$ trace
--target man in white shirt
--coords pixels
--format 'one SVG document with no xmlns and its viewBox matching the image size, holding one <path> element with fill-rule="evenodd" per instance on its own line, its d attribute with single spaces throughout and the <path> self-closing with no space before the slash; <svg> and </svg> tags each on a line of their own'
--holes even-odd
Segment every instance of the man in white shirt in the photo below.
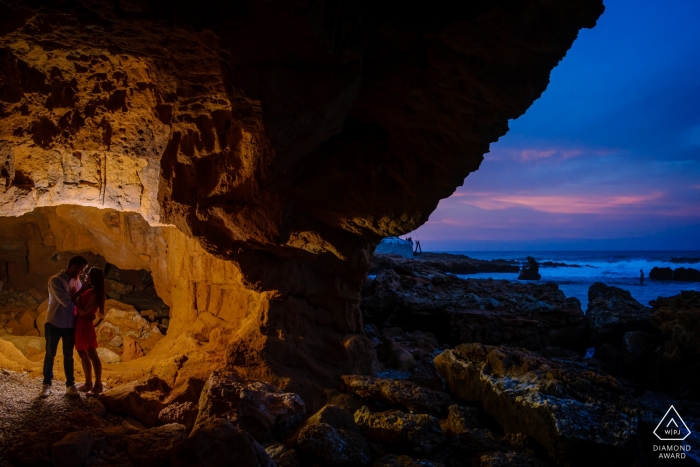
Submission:
<svg viewBox="0 0 700 467">
<path fill-rule="evenodd" d="M 79 295 L 82 286 L 79 277 L 85 269 L 88 263 L 87 259 L 82 256 L 75 256 L 70 260 L 66 269 L 60 273 L 50 278 L 48 285 L 49 299 L 45 325 L 46 353 L 44 361 L 43 372 L 44 379 L 41 393 L 41 397 L 47 397 L 51 391 L 54 361 L 60 339 L 62 343 L 64 365 L 64 370 L 66 378 L 66 395 L 79 396 L 74 384 L 74 360 L 73 356 L 75 340 L 74 331 L 74 325 L 75 301 Z"/>
</svg>

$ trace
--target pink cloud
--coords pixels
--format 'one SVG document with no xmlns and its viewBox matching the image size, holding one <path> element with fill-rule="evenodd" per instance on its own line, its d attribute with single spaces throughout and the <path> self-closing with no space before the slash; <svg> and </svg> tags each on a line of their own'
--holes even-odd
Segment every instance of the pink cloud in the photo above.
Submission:
<svg viewBox="0 0 700 467">
<path fill-rule="evenodd" d="M 487 157 L 493 160 L 498 160 L 509 159 L 521 162 L 529 162 L 548 159 L 554 161 L 559 161 L 584 156 L 602 157 L 620 153 L 620 150 L 608 148 L 598 148 L 594 149 L 579 147 L 546 147 L 540 148 L 532 147 L 523 149 L 515 148 L 499 148 L 490 153 Z"/>
<path fill-rule="evenodd" d="M 522 207 L 544 212 L 560 214 L 603 214 L 611 212 L 621 207 L 647 206 L 663 198 L 665 193 L 659 192 L 643 195 L 614 195 L 610 196 L 600 195 L 532 195 L 524 194 L 506 195 L 495 193 L 485 193 L 472 193 L 473 199 L 461 201 L 462 203 L 472 205 L 484 210 L 502 210 L 517 207 Z"/>
</svg>

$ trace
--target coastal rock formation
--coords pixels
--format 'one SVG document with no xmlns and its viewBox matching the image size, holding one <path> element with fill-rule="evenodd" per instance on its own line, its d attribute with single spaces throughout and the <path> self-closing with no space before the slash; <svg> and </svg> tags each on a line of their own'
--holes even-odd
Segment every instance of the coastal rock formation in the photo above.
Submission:
<svg viewBox="0 0 700 467">
<path fill-rule="evenodd" d="M 653 267 L 649 274 L 650 279 L 657 280 L 669 280 L 693 282 L 700 282 L 700 270 L 692 268 L 679 268 L 673 269 L 669 267 L 660 268 L 658 267 Z"/>
<path fill-rule="evenodd" d="M 695 364 L 700 354 L 700 292 L 690 291 L 684 291 L 678 295 L 666 298 L 661 297 L 651 302 L 652 308 L 650 322 L 663 334 L 663 343 L 655 352 L 657 360 L 650 370 L 662 387 L 679 390 L 679 394 L 696 400 L 700 399 L 700 378 L 697 372 L 684 370 Z"/>
<path fill-rule="evenodd" d="M 391 405 L 398 405 L 413 411 L 439 414 L 443 412 L 450 400 L 448 395 L 440 391 L 436 391 L 418 386 L 411 382 L 390 380 L 366 376 L 348 375 L 342 377 L 343 389 L 367 400 L 378 400 Z"/>
<path fill-rule="evenodd" d="M 181 2 L 82 0 L 71 2 L 19 2 L 0 0 L 0 184 L 0 232 L 5 272 L 17 291 L 29 273 L 22 265 L 48 252 L 94 252 L 122 269 L 150 270 L 158 294 L 171 309 L 168 333 L 147 356 L 124 363 L 112 378 L 116 384 L 138 381 L 157 371 L 160 362 L 183 354 L 189 358 L 157 398 L 164 400 L 189 378 L 206 378 L 211 371 L 224 365 L 302 395 L 314 408 L 321 407 L 342 374 L 370 373 L 375 362 L 371 342 L 364 336 L 359 301 L 374 245 L 384 236 L 406 233 L 424 223 L 437 205 L 478 168 L 489 145 L 507 132 L 509 120 L 519 117 L 546 89 L 550 72 L 564 56 L 582 27 L 593 27 L 603 8 L 601 0 L 500 2 L 376 5 L 371 3 Z M 41 261 L 52 274 L 66 261 Z"/>
<path fill-rule="evenodd" d="M 522 266 L 520 273 L 518 277 L 519 280 L 532 280 L 536 281 L 541 279 L 541 275 L 539 273 L 539 265 L 535 259 L 531 256 L 527 256 L 527 264 Z"/>
<path fill-rule="evenodd" d="M 630 291 L 596 282 L 588 290 L 588 306 L 585 317 L 590 329 L 593 344 L 598 345 L 604 342 L 618 343 L 625 333 L 638 330 L 649 331 L 653 330 L 649 321 L 651 314 L 650 308 L 644 306 L 631 296 Z"/>
<path fill-rule="evenodd" d="M 437 270 L 443 273 L 460 274 L 473 274 L 485 272 L 519 272 L 519 267 L 515 262 L 502 260 L 495 260 L 491 261 L 474 259 L 463 255 L 426 252 L 408 259 L 397 256 L 378 254 L 373 255 L 369 271 L 369 274 L 377 274 L 381 271 L 389 269 L 401 270 L 402 266 L 412 270 L 419 270 L 423 265 L 428 268 Z"/>
<path fill-rule="evenodd" d="M 453 396 L 460 400 L 480 403 L 488 414 L 496 419 L 506 432 L 527 433 L 544 446 L 553 458 L 564 465 L 588 465 L 597 461 L 612 462 L 616 459 L 623 465 L 627 465 L 632 441 L 637 434 L 640 409 L 627 395 L 626 389 L 613 378 L 548 359 L 522 349 L 476 344 L 463 344 L 436 357 L 435 362 L 439 372 L 444 377 Z M 579 452 L 587 452 L 586 460 L 576 458 Z"/>
<path fill-rule="evenodd" d="M 373 280 L 369 280 L 362 291 L 363 299 L 361 307 L 366 321 L 379 324 L 385 323 L 407 330 L 418 330 L 431 332 L 439 341 L 455 345 L 467 342 L 520 346 L 532 349 L 543 349 L 550 346 L 578 349 L 584 349 L 588 339 L 586 323 L 578 299 L 565 297 L 555 284 L 527 284 L 496 281 L 465 280 L 422 266 L 415 270 L 407 270 L 405 264 L 400 270 L 384 270 Z"/>
</svg>

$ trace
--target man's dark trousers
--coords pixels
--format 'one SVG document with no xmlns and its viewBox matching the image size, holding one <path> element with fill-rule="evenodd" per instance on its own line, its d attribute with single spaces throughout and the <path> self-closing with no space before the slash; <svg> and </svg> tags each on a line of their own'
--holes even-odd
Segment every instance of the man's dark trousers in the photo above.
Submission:
<svg viewBox="0 0 700 467">
<path fill-rule="evenodd" d="M 74 375 L 74 359 L 73 354 L 75 342 L 75 328 L 59 328 L 49 323 L 45 323 L 46 355 L 44 361 L 43 373 L 44 379 L 43 384 L 52 385 L 54 361 L 60 339 L 63 344 L 64 371 L 66 378 L 66 386 L 71 386 L 75 384 Z"/>
</svg>

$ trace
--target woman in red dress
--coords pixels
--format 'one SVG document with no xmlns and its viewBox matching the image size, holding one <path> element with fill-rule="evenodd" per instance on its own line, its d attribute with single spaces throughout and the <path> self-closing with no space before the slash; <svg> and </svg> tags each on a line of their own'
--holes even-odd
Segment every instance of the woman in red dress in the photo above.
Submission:
<svg viewBox="0 0 700 467">
<path fill-rule="evenodd" d="M 101 379 L 102 365 L 97 352 L 98 346 L 94 323 L 95 316 L 104 316 L 105 299 L 104 270 L 93 266 L 89 272 L 80 294 L 76 301 L 75 314 L 75 347 L 79 354 L 85 376 L 85 383 L 76 389 L 82 392 L 89 392 L 89 395 L 99 395 L 103 390 L 103 385 Z M 95 383 L 92 383 L 92 371 L 94 367 Z"/>
</svg>

